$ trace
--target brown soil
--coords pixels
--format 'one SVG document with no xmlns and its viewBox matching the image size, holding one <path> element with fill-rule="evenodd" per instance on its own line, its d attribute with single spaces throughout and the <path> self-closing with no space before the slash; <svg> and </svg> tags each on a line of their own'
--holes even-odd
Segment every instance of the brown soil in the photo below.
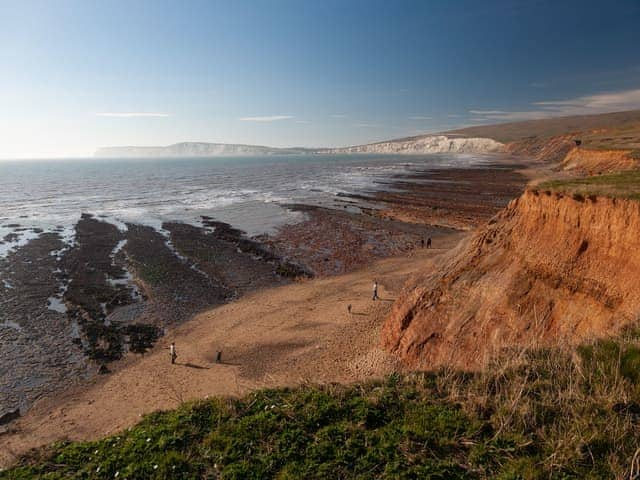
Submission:
<svg viewBox="0 0 640 480">
<path fill-rule="evenodd" d="M 8 432 L 0 436 L 0 464 L 7 464 L 28 449 L 61 439 L 92 439 L 123 429 L 137 422 L 142 414 L 174 407 L 182 401 L 214 395 L 236 395 L 258 387 L 299 384 L 305 382 L 351 382 L 386 374 L 397 368 L 394 359 L 376 347 L 380 328 L 407 276 L 417 268 L 423 271 L 433 271 L 435 257 L 458 242 L 459 236 L 441 237 L 438 248 L 415 250 L 404 256 L 379 261 L 367 269 L 345 275 L 311 280 L 252 293 L 234 302 L 215 308 L 172 330 L 152 351 L 141 358 L 124 360 L 113 365 L 115 373 L 92 380 L 91 386 L 79 385 L 54 398 L 43 400 L 34 406 L 28 415 L 12 423 Z M 167 348 L 170 341 L 176 341 L 178 356 L 177 365 L 171 365 Z M 373 302 L 370 298 L 373 277 L 380 283 L 380 301 Z M 216 351 L 222 351 L 222 364 L 214 363 Z M 347 313 L 347 304 L 352 304 L 352 314 Z"/>
<path fill-rule="evenodd" d="M 506 145 L 506 151 L 512 155 L 529 157 L 540 163 L 547 164 L 555 164 L 561 162 L 570 151 L 576 147 L 575 141 L 580 135 L 572 134 L 568 135 L 561 135 L 550 138 L 538 137 L 530 137 Z"/>
<path fill-rule="evenodd" d="M 441 364 L 452 364 L 467 367 L 480 367 L 491 355 L 504 346 L 529 345 L 536 342 L 551 343 L 576 343 L 588 337 L 610 334 L 637 317 L 640 306 L 640 287 L 636 279 L 640 266 L 640 240 L 637 234 L 640 228 L 640 202 L 599 197 L 590 199 L 545 194 L 530 191 L 515 201 L 451 255 L 445 267 L 436 273 L 427 272 L 406 287 L 383 328 L 382 345 L 412 367 L 430 367 Z"/>
<path fill-rule="evenodd" d="M 573 148 L 562 161 L 561 166 L 562 170 L 584 175 L 591 175 L 635 169 L 640 166 L 640 159 L 630 156 L 631 150 L 592 150 L 581 148 Z"/>
</svg>

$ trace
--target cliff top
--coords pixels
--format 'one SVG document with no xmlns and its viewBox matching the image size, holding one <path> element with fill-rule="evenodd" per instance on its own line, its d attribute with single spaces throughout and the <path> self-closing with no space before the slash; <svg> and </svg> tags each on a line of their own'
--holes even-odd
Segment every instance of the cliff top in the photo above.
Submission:
<svg viewBox="0 0 640 480">
<path fill-rule="evenodd" d="M 483 137 L 492 138 L 503 143 L 508 143 L 535 137 L 546 138 L 575 133 L 580 135 L 584 145 L 593 148 L 618 148 L 625 149 L 636 148 L 640 149 L 640 110 L 627 111 L 603 114 L 574 116 L 553 118 L 469 127 L 450 131 L 443 133 L 462 135 L 472 137 Z"/>
<path fill-rule="evenodd" d="M 636 200 L 640 200 L 640 170 L 633 170 L 621 172 L 577 178 L 549 180 L 538 185 L 535 190 L 544 191 L 562 192 L 573 196 L 577 199 L 587 197 L 592 197 L 603 196 Z"/>
</svg>

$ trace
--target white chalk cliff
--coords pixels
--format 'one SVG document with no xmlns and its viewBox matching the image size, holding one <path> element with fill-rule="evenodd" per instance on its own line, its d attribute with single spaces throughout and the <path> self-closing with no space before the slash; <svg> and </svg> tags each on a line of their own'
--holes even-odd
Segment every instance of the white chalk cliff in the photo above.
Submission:
<svg viewBox="0 0 640 480">
<path fill-rule="evenodd" d="M 327 149 L 327 153 L 367 153 L 390 154 L 417 154 L 440 153 L 488 153 L 502 151 L 504 144 L 488 138 L 466 138 L 456 137 L 452 138 L 444 135 L 427 135 L 423 136 L 348 147 L 331 149 Z"/>
<path fill-rule="evenodd" d="M 260 155 L 313 154 L 343 154 L 362 153 L 385 154 L 418 154 L 441 153 L 488 153 L 501 151 L 505 145 L 494 140 L 487 138 L 476 138 L 450 137 L 443 135 L 427 135 L 349 147 L 312 149 L 306 148 L 280 148 L 250 145 L 195 142 L 184 142 L 162 147 L 106 147 L 98 150 L 94 156 L 101 157 L 114 158 L 131 157 L 200 157 L 223 156 Z"/>
</svg>

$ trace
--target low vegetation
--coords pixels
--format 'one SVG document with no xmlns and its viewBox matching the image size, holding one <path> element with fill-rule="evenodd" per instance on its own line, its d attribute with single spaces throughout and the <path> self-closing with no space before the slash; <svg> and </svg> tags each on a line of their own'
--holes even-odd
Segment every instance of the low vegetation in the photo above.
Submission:
<svg viewBox="0 0 640 480">
<path fill-rule="evenodd" d="M 636 200 L 640 200 L 640 170 L 634 170 L 608 174 L 577 178 L 557 180 L 553 180 L 542 183 L 536 187 L 536 191 L 546 191 L 563 192 L 574 196 L 578 199 L 591 196 L 607 196 L 617 198 L 623 198 Z"/>
<path fill-rule="evenodd" d="M 543 140 L 551 137 L 563 135 L 575 135 L 575 139 L 581 139 L 584 147 L 592 149 L 596 148 L 611 149 L 640 149 L 640 110 L 591 115 L 560 117 L 491 125 L 482 125 L 470 127 L 450 132 L 472 137 L 488 137 L 504 143 L 520 141 L 536 137 Z"/>
<path fill-rule="evenodd" d="M 384 381 L 352 386 L 299 387 L 294 389 L 260 390 L 241 399 L 216 399 L 186 404 L 174 411 L 154 413 L 127 431 L 98 441 L 58 443 L 25 457 L 13 469 L 0 473 L 1 479 L 77 479 L 222 478 L 226 479 L 363 478 L 449 479 L 462 478 L 492 478 L 503 479 L 638 478 L 640 468 L 640 329 L 628 329 L 617 337 L 580 346 L 577 350 L 532 348 L 506 352 L 482 373 L 469 373 L 446 370 L 402 376 L 392 375 Z"/>
</svg>

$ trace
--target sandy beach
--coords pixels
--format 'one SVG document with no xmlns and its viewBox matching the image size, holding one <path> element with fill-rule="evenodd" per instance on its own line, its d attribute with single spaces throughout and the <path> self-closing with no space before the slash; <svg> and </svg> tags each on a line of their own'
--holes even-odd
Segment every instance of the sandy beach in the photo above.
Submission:
<svg viewBox="0 0 640 480">
<path fill-rule="evenodd" d="M 141 415 L 160 409 L 172 408 L 184 401 L 215 395 L 239 395 L 255 388 L 292 385 L 303 383 L 350 382 L 383 376 L 398 368 L 395 362 L 378 347 L 380 327 L 394 300 L 409 276 L 418 268 L 424 271 L 432 268 L 438 257 L 458 243 L 463 234 L 453 234 L 439 239 L 432 249 L 416 249 L 402 256 L 380 260 L 366 268 L 344 275 L 308 280 L 252 293 L 240 299 L 198 315 L 190 321 L 169 331 L 150 353 L 126 359 L 112 366 L 114 374 L 94 378 L 89 385 L 81 383 L 59 395 L 37 402 L 27 416 L 12 423 L 9 430 L 0 437 L 0 463 L 5 465 L 30 449 L 61 439 L 92 439 L 127 428 L 138 421 Z M 170 341 L 175 341 L 178 354 L 177 365 L 171 365 L 168 349 Z M 372 279 L 378 279 L 380 301 L 371 301 Z M 222 351 L 222 363 L 215 364 L 216 351 Z M 346 308 L 350 303 L 353 309 L 350 315 Z"/>
</svg>

